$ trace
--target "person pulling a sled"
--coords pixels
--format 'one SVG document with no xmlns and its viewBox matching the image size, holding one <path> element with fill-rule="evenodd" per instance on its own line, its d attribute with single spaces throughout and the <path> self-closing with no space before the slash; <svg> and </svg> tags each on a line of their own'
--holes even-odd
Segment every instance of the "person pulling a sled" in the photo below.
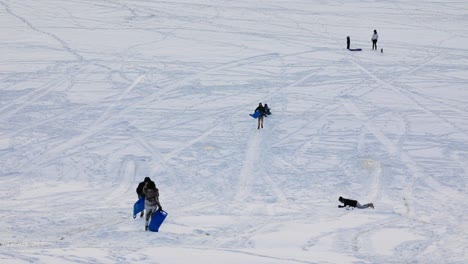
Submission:
<svg viewBox="0 0 468 264">
<path fill-rule="evenodd" d="M 144 196 L 143 189 L 148 182 L 152 182 L 153 181 L 149 178 L 151 177 L 145 177 L 144 181 L 140 182 L 136 189 L 136 194 L 137 192 L 138 199 L 144 198 Z M 140 219 L 142 216 L 143 218 L 144 212 L 143 210 L 140 214 Z"/>
<path fill-rule="evenodd" d="M 145 231 L 149 231 L 148 230 L 150 219 L 156 211 L 161 211 L 163 210 L 159 201 L 159 191 L 156 187 L 154 182 L 151 181 L 147 183 L 143 189 L 143 191 L 145 199 L 145 208 L 146 214 L 145 219 L 146 217 L 145 226 Z"/>
<path fill-rule="evenodd" d="M 370 208 L 374 209 L 374 207 L 373 203 L 369 203 L 362 205 L 358 202 L 359 201 L 344 198 L 340 196 L 338 200 L 345 205 L 338 205 L 338 208 L 343 208 L 347 207 L 352 208 L 357 208 L 361 209 Z"/>
</svg>

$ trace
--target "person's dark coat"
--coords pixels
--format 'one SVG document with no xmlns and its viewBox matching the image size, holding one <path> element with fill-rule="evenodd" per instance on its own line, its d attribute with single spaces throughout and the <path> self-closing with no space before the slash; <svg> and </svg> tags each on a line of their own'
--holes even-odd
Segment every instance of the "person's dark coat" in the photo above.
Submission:
<svg viewBox="0 0 468 264">
<path fill-rule="evenodd" d="M 357 206 L 357 202 L 356 200 L 346 199 L 340 196 L 338 200 L 345 205 L 341 206 L 338 207 L 342 207 L 347 207 L 345 206 L 355 207 Z"/>
<path fill-rule="evenodd" d="M 268 104 L 265 104 L 264 107 L 264 111 L 266 115 L 271 115 L 271 112 L 269 107 Z"/>
<path fill-rule="evenodd" d="M 136 190 L 138 197 L 142 197 L 144 196 L 143 189 L 148 182 L 152 182 L 152 181 L 149 177 L 145 177 L 144 181 L 139 183 L 139 184 L 136 189 Z"/>
<path fill-rule="evenodd" d="M 260 102 L 258 106 L 255 110 L 255 112 L 259 111 L 261 114 L 260 118 L 261 116 L 262 118 L 265 114 L 265 109 L 264 107 Z"/>
</svg>

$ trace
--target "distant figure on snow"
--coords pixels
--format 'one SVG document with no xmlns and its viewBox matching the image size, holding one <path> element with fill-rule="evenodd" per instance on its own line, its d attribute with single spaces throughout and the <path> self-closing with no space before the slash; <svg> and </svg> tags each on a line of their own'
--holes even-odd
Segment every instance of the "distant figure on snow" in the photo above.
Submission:
<svg viewBox="0 0 468 264">
<path fill-rule="evenodd" d="M 143 189 L 148 182 L 152 182 L 152 181 L 149 177 L 145 177 L 144 181 L 139 183 L 139 184 L 136 189 L 136 192 L 138 196 L 138 199 L 144 198 L 144 196 Z M 140 217 L 143 217 L 144 213 L 144 211 L 142 211 L 140 215 Z"/>
<path fill-rule="evenodd" d="M 343 208 L 349 206 L 349 207 L 363 209 L 371 207 L 373 210 L 374 208 L 374 207 L 373 203 L 369 203 L 362 205 L 357 201 L 356 200 L 346 199 L 340 196 L 338 200 L 345 205 L 338 205 L 339 208 Z"/>
<path fill-rule="evenodd" d="M 349 51 L 350 47 L 350 38 L 351 37 L 347 36 L 347 48 Z"/>
<path fill-rule="evenodd" d="M 260 116 L 256 119 L 258 119 L 258 125 L 257 129 L 260 129 L 260 126 L 263 130 L 263 118 L 265 115 L 265 109 L 261 102 L 260 102 L 258 106 L 255 110 L 254 112 L 260 111 L 258 112 L 260 112 Z"/>
<path fill-rule="evenodd" d="M 378 30 L 374 30 L 374 34 L 373 34 L 371 39 L 372 41 L 372 49 L 375 50 L 373 49 L 377 50 L 377 42 L 379 37 L 377 31 Z"/>
<path fill-rule="evenodd" d="M 145 210 L 146 212 L 145 231 L 148 231 L 149 224 L 151 216 L 157 211 L 162 211 L 162 209 L 161 205 L 159 201 L 159 191 L 156 187 L 154 182 L 151 181 L 147 183 L 143 189 L 143 191 L 145 198 Z"/>
<path fill-rule="evenodd" d="M 268 105 L 268 104 L 265 103 L 264 107 L 265 111 L 265 117 L 272 114 L 271 113 L 269 106 Z"/>
</svg>

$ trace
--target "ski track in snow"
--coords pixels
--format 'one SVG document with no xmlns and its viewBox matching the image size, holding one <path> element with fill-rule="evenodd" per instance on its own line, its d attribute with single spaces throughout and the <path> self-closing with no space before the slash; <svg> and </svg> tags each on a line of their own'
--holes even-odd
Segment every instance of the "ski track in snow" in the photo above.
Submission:
<svg viewBox="0 0 468 264">
<path fill-rule="evenodd" d="M 468 175 L 468 118 L 466 85 L 468 32 L 465 25 L 466 2 L 417 2 L 264 1 L 195 1 L 191 2 L 111 1 L 17 2 L 0 0 L 3 36 L 0 81 L 0 263 L 186 263 L 196 258 L 201 263 L 465 263 L 468 258 L 465 199 Z M 143 232 L 144 218 L 132 218 L 132 206 L 136 200 L 135 187 L 148 175 L 160 189 L 162 207 L 170 213 L 159 234 Z M 339 196 L 375 203 L 375 210 L 337 210 Z M 264 119 L 264 129 L 256 129 L 257 121 L 248 116 L 259 102 L 269 103 L 273 114 Z M 375 27 L 379 32 L 384 53 L 370 50 L 370 34 Z M 346 35 L 351 35 L 352 46 L 364 48 L 362 52 L 349 52 L 343 48 Z"/>
</svg>

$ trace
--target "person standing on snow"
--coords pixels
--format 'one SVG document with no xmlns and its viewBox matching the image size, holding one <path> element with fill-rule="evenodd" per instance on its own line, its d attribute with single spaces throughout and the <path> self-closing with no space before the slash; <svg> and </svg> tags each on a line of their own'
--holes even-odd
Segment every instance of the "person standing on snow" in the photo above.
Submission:
<svg viewBox="0 0 468 264">
<path fill-rule="evenodd" d="M 151 181 L 147 183 L 143 189 L 143 191 L 145 199 L 145 210 L 146 212 L 145 231 L 148 231 L 149 224 L 151 216 L 157 211 L 162 211 L 162 209 L 161 205 L 159 201 L 159 191 L 156 187 L 154 182 L 152 181 Z"/>
<path fill-rule="evenodd" d="M 271 115 L 271 112 L 269 107 L 268 104 L 265 103 L 264 107 L 265 113 L 265 117 L 268 117 L 266 116 Z"/>
<path fill-rule="evenodd" d="M 152 181 L 149 177 L 145 177 L 144 181 L 139 183 L 139 184 L 136 189 L 136 194 L 137 192 L 138 199 L 144 198 L 144 196 L 143 189 L 148 182 L 152 182 Z M 144 211 L 142 211 L 140 215 L 140 218 L 143 217 L 144 213 Z"/>
<path fill-rule="evenodd" d="M 349 206 L 349 207 L 363 209 L 371 207 L 373 210 L 374 208 L 374 207 L 373 203 L 369 203 L 362 205 L 357 201 L 356 200 L 346 199 L 340 196 L 338 200 L 345 205 L 338 205 L 338 208 L 343 208 Z"/>
<path fill-rule="evenodd" d="M 377 50 L 377 42 L 379 37 L 377 31 L 378 30 L 374 30 L 374 34 L 373 34 L 371 39 L 372 41 L 372 49 L 375 50 L 373 49 Z"/>
<path fill-rule="evenodd" d="M 350 38 L 351 37 L 347 36 L 347 48 L 349 51 L 350 47 Z"/>
<path fill-rule="evenodd" d="M 255 110 L 254 112 L 260 111 L 258 112 L 260 112 L 260 116 L 256 119 L 258 119 L 258 125 L 257 129 L 260 129 L 260 126 L 263 130 L 263 118 L 265 115 L 265 109 L 261 102 L 260 102 L 258 106 Z"/>
</svg>

